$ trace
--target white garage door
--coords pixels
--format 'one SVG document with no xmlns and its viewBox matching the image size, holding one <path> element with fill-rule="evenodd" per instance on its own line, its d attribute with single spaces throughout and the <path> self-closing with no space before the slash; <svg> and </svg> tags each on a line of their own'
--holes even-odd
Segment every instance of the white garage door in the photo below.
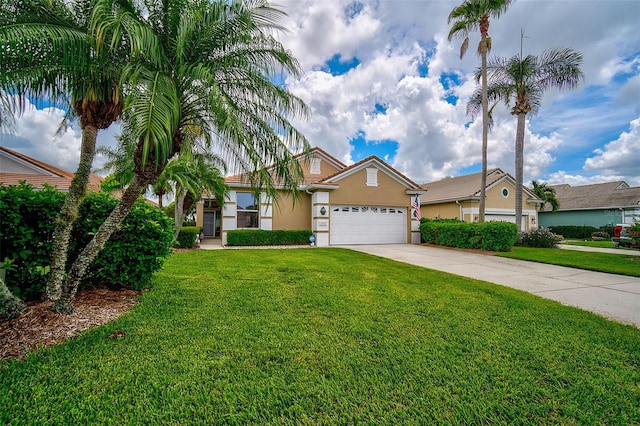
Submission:
<svg viewBox="0 0 640 426">
<path fill-rule="evenodd" d="M 330 220 L 330 245 L 366 244 L 384 244 L 407 243 L 407 208 L 362 206 L 332 206 Z"/>
<path fill-rule="evenodd" d="M 507 222 L 516 223 L 515 216 L 516 215 L 506 215 L 490 214 L 486 214 L 485 216 L 485 220 L 488 221 L 502 221 Z M 522 218 L 522 229 L 526 229 L 527 217 L 529 216 L 523 215 Z"/>
</svg>

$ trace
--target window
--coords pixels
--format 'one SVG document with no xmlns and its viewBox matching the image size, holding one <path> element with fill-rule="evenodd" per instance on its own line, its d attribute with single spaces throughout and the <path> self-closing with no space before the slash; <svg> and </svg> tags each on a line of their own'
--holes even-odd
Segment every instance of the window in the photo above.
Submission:
<svg viewBox="0 0 640 426">
<path fill-rule="evenodd" d="M 321 163 L 321 159 L 319 158 L 312 158 L 311 161 L 310 173 L 313 174 L 320 174 L 321 172 L 321 166 L 320 168 Z"/>
<path fill-rule="evenodd" d="M 258 228 L 259 206 L 258 201 L 253 193 L 245 192 L 237 192 L 237 228 Z"/>
<path fill-rule="evenodd" d="M 366 185 L 369 186 L 378 186 L 377 177 L 378 169 L 376 168 L 366 168 L 367 178 Z"/>
<path fill-rule="evenodd" d="M 504 198 L 507 198 L 509 196 L 509 192 L 508 188 L 502 188 L 501 193 Z"/>
</svg>

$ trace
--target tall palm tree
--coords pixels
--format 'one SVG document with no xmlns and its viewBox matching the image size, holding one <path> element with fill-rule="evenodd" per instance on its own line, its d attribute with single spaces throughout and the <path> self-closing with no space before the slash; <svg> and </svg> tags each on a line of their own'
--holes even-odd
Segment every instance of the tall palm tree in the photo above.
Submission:
<svg viewBox="0 0 640 426">
<path fill-rule="evenodd" d="M 548 202 L 550 204 L 553 212 L 557 211 L 560 207 L 560 204 L 556 196 L 556 193 L 554 188 L 547 185 L 546 183 L 534 180 L 531 182 L 532 186 L 531 190 L 537 197 L 543 201 L 539 208 L 539 211 L 545 211 L 545 206 Z"/>
<path fill-rule="evenodd" d="M 453 24 L 448 35 L 449 42 L 455 37 L 463 37 L 463 42 L 460 51 L 461 60 L 468 49 L 470 32 L 479 29 L 481 37 L 477 51 L 481 58 L 482 82 L 482 158 L 481 189 L 479 209 L 479 222 L 484 222 L 485 212 L 487 177 L 487 150 L 489 125 L 487 91 L 487 76 L 486 71 L 487 55 L 492 46 L 491 39 L 488 35 L 490 18 L 498 18 L 506 11 L 512 0 L 465 0 L 462 4 L 454 8 L 450 13 L 448 19 L 449 24 Z"/>
<path fill-rule="evenodd" d="M 63 286 L 62 299 L 70 312 L 77 286 L 87 268 L 122 221 L 143 189 L 157 180 L 169 158 L 180 151 L 191 128 L 199 129 L 233 169 L 250 173 L 254 187 L 276 198 L 278 185 L 283 185 L 297 195 L 303 174 L 292 150 L 300 147 L 308 149 L 308 141 L 289 122 L 289 116 L 306 117 L 308 111 L 304 102 L 273 82 L 270 76 L 288 74 L 299 75 L 299 65 L 274 36 L 274 32 L 281 29 L 277 21 L 285 14 L 262 0 L 252 0 L 228 2 L 203 0 L 145 1 L 143 7 L 133 0 L 99 0 L 93 18 L 96 37 L 101 40 L 107 34 L 117 35 L 110 44 L 128 43 L 132 26 L 122 24 L 134 21 L 154 32 L 162 54 L 146 58 L 128 69 L 126 77 L 132 91 L 127 100 L 128 114 L 125 118 L 137 143 L 134 161 L 134 176 L 116 207 L 74 263 Z"/>
<path fill-rule="evenodd" d="M 523 157 L 525 128 L 527 114 L 536 114 L 541 106 L 542 96 L 549 89 L 559 89 L 574 88 L 585 77 L 580 68 L 583 59 L 581 54 L 569 48 L 556 48 L 543 52 L 540 56 L 530 55 L 523 57 L 522 52 L 509 59 L 500 57 L 492 58 L 487 65 L 489 82 L 488 87 L 488 99 L 492 101 L 504 101 L 508 106 L 512 99 L 515 101 L 510 114 L 517 116 L 517 125 L 515 147 L 515 172 L 516 176 L 515 201 L 515 212 L 518 231 L 521 231 L 523 178 Z M 476 89 L 468 105 L 469 109 L 473 110 L 478 108 L 481 93 Z M 476 70 L 476 80 L 480 79 L 480 70 Z"/>
<path fill-rule="evenodd" d="M 67 118 L 77 116 L 82 132 L 80 160 L 61 210 L 56 220 L 53 242 L 51 265 L 46 294 L 49 299 L 56 300 L 61 296 L 61 286 L 67 261 L 67 248 L 72 225 L 77 216 L 79 204 L 85 195 L 95 151 L 98 130 L 107 128 L 121 117 L 123 108 L 120 80 L 121 65 L 124 61 L 121 50 L 99 55 L 100 41 L 90 35 L 89 26 L 94 0 L 0 0 L 0 94 L 10 94 L 15 101 L 2 104 L 6 112 L 22 114 L 27 100 L 48 100 L 54 104 L 68 109 Z"/>
</svg>

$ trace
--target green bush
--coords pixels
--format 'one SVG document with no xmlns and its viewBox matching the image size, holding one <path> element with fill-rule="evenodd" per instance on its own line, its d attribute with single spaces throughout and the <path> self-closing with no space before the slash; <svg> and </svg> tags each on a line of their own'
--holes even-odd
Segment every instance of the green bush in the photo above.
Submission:
<svg viewBox="0 0 640 426">
<path fill-rule="evenodd" d="M 49 187 L 36 191 L 29 185 L 14 186 L 0 186 L 0 258 L 13 261 L 12 270 L 7 273 L 6 282 L 12 293 L 26 300 L 36 300 L 44 294 L 50 257 L 55 220 L 66 195 Z M 161 267 L 163 260 L 170 252 L 169 248 L 173 235 L 173 222 L 158 209 L 140 200 L 134 206 L 119 231 L 115 232 L 88 270 L 80 288 L 99 287 L 142 289 L 147 286 L 153 273 Z M 103 193 L 91 193 L 83 200 L 70 238 L 68 268 L 118 202 Z"/>
<path fill-rule="evenodd" d="M 635 247 L 640 247 L 640 221 L 637 221 L 630 227 L 628 232 L 630 237 L 632 238 L 633 242 L 632 246 Z"/>
<path fill-rule="evenodd" d="M 421 237 L 423 242 L 453 247 L 475 249 L 480 249 L 490 251 L 508 251 L 517 241 L 517 229 L 516 224 L 503 222 L 467 223 L 456 220 L 444 219 L 446 220 L 438 220 L 422 219 L 420 225 Z"/>
<path fill-rule="evenodd" d="M 8 259 L 12 264 L 12 268 L 6 272 L 5 282 L 10 291 L 15 295 L 26 300 L 38 299 L 44 292 L 46 285 L 46 276 L 40 271 L 50 263 L 50 254 L 52 238 L 55 227 L 55 219 L 63 204 L 65 195 L 51 187 L 47 186 L 41 190 L 35 191 L 31 185 L 23 184 L 15 186 L 0 186 L 0 260 Z"/>
<path fill-rule="evenodd" d="M 595 227 L 583 225 L 584 226 L 565 225 L 567 226 L 552 226 L 548 228 L 555 234 L 564 236 L 566 238 L 574 238 L 581 239 L 590 238 L 593 232 L 599 231 Z"/>
<path fill-rule="evenodd" d="M 520 244 L 527 247 L 548 248 L 554 248 L 561 241 L 562 237 L 555 234 L 548 228 L 541 228 L 528 232 L 522 233 L 520 241 Z"/>
<path fill-rule="evenodd" d="M 614 225 L 604 225 L 599 228 L 599 231 L 605 233 L 609 236 L 615 235 L 614 234 Z"/>
<path fill-rule="evenodd" d="M 84 286 L 115 288 L 126 288 L 136 290 L 141 290 L 149 287 L 153 274 L 161 268 L 166 257 L 171 253 L 170 249 L 174 234 L 174 226 L 173 221 L 157 208 L 147 203 L 144 199 L 140 198 L 136 202 L 118 231 L 114 233 L 106 244 L 104 249 L 98 256 L 88 270 L 83 282 Z M 91 202 L 94 197 L 109 198 L 104 194 L 90 194 L 83 203 Z M 98 229 L 99 225 L 92 229 L 87 229 L 79 234 L 90 237 Z M 109 215 L 110 209 L 100 221 L 93 217 L 92 224 L 100 223 Z"/>
<path fill-rule="evenodd" d="M 608 239 L 610 238 L 610 234 L 604 231 L 597 231 L 593 233 L 592 232 L 591 237 L 593 239 Z"/>
<path fill-rule="evenodd" d="M 232 246 L 255 246 L 278 245 L 309 245 L 309 238 L 313 233 L 309 230 L 275 230 L 271 231 L 265 230 L 257 230 L 244 229 L 240 230 L 232 230 L 227 232 L 227 245 Z"/>
<path fill-rule="evenodd" d="M 191 226 L 183 226 L 180 230 L 177 239 L 174 244 L 175 247 L 186 248 L 191 248 L 195 247 L 196 240 L 202 229 L 201 227 Z"/>
</svg>

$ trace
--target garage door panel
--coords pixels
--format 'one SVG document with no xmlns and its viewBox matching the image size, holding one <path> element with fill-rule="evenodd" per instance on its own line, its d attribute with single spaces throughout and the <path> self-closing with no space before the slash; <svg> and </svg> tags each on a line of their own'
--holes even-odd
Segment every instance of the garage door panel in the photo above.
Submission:
<svg viewBox="0 0 640 426">
<path fill-rule="evenodd" d="M 514 215 L 502 214 L 504 215 L 494 214 L 486 214 L 485 217 L 485 221 L 502 221 L 507 222 L 516 223 L 515 217 L 515 213 Z M 521 220 L 522 224 L 522 229 L 526 229 L 527 217 L 526 215 L 523 215 Z"/>
<path fill-rule="evenodd" d="M 331 245 L 366 244 L 381 244 L 406 243 L 407 235 L 407 208 L 360 206 L 333 206 L 331 209 L 330 226 Z"/>
</svg>

